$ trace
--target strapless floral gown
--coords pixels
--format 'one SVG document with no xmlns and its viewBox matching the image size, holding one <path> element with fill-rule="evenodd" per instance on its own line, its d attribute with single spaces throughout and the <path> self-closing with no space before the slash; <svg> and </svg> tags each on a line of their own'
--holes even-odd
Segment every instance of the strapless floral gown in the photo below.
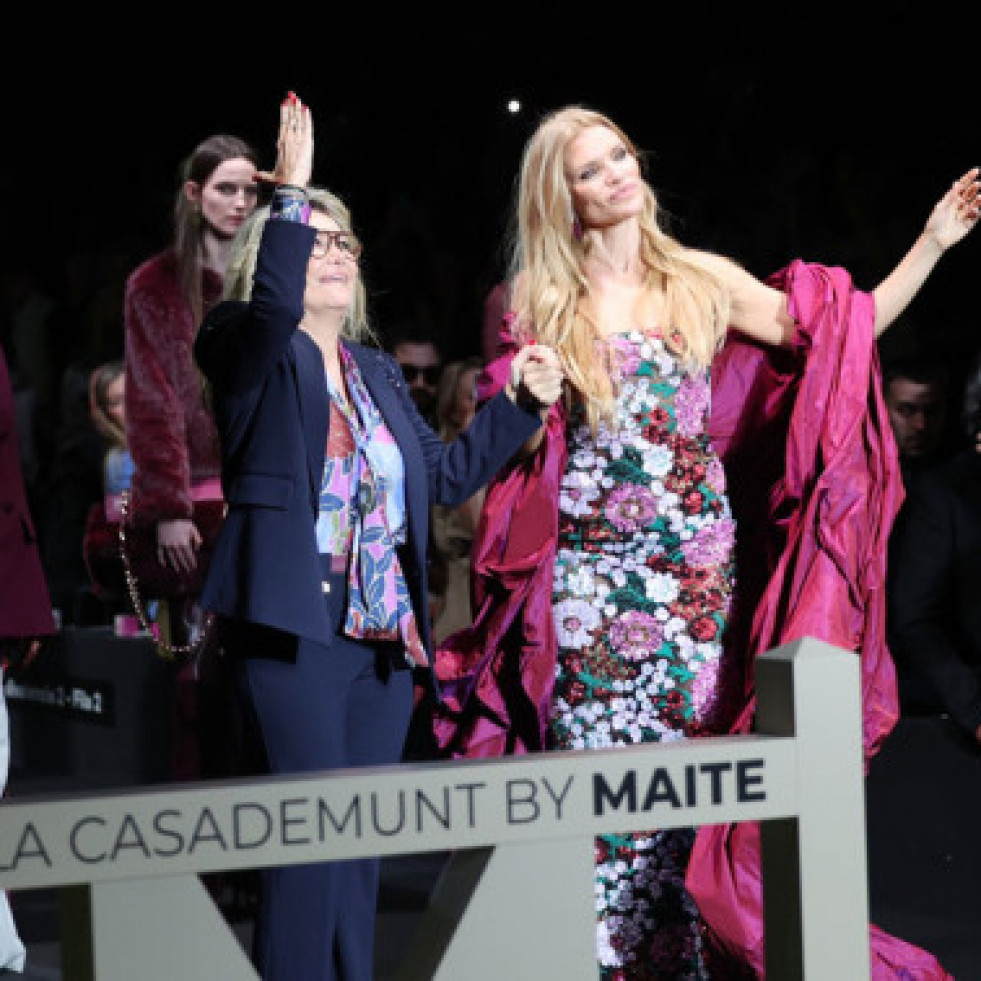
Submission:
<svg viewBox="0 0 981 981">
<path fill-rule="evenodd" d="M 688 372 L 659 337 L 633 332 L 613 335 L 601 342 L 617 389 L 615 424 L 592 433 L 580 410 L 571 412 L 568 430 L 569 457 L 560 495 L 558 548 L 553 593 L 559 659 L 550 730 L 553 749 L 603 748 L 722 732 L 733 702 L 720 678 L 721 642 L 733 585 L 734 524 L 725 491 L 724 471 L 706 435 L 711 388 L 707 373 Z M 710 977 L 698 910 L 683 885 L 695 829 L 631 831 L 596 839 L 597 955 L 603 979 L 700 979 Z"/>
</svg>

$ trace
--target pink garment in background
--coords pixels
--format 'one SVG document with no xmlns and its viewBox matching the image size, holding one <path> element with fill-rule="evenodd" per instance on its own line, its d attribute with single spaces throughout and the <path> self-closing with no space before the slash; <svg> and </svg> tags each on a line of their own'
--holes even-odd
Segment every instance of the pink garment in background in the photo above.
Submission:
<svg viewBox="0 0 981 981">
<path fill-rule="evenodd" d="M 726 641 L 727 659 L 743 676 L 744 704 L 730 731 L 748 733 L 754 709 L 753 660 L 758 653 L 807 635 L 862 653 L 863 743 L 868 762 L 899 717 L 895 672 L 884 641 L 886 544 L 902 495 L 895 447 L 882 400 L 873 328 L 874 298 L 855 289 L 846 271 L 797 261 L 770 280 L 785 291 L 799 330 L 791 349 L 763 348 L 733 334 L 713 366 L 712 438 L 726 466 L 731 503 L 738 523 L 736 595 Z M 559 488 L 565 465 L 564 413 L 553 407 L 547 424 L 545 452 L 500 475 L 490 486 L 474 543 L 474 624 L 441 643 L 434 661 L 447 709 L 434 720 L 437 744 L 443 755 L 479 757 L 542 749 L 557 656 L 551 605 Z M 763 931 L 757 824 L 700 827 L 689 866 L 688 885 L 720 946 L 763 977 Z M 951 981 L 932 955 L 872 927 L 870 935 L 873 980 Z M 505 330 L 504 354 L 487 369 L 481 398 L 504 383 L 513 346 Z"/>
</svg>

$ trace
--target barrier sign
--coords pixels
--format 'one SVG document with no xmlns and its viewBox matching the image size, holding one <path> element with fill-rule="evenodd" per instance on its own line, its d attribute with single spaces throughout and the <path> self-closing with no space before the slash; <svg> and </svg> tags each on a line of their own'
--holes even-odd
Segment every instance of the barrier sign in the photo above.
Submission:
<svg viewBox="0 0 981 981">
<path fill-rule="evenodd" d="M 201 872 L 437 851 L 458 851 L 462 875 L 447 874 L 443 889 L 456 891 L 451 907 L 433 897 L 437 928 L 423 924 L 414 965 L 406 964 L 405 977 L 480 978 L 473 965 L 483 963 L 487 978 L 595 977 L 592 919 L 592 839 L 598 833 L 751 821 L 763 821 L 769 975 L 783 979 L 868 976 L 868 926 L 858 669 L 856 656 L 809 639 L 770 652 L 758 661 L 758 734 L 594 750 L 329 772 L 309 775 L 159 787 L 126 794 L 10 800 L 0 806 L 0 887 L 11 889 L 91 884 L 96 978 L 120 980 L 136 967 L 120 949 L 138 941 L 140 978 L 172 977 L 178 941 L 159 936 L 172 917 L 160 907 L 164 889 L 185 912 L 195 907 L 196 874 Z M 255 977 L 241 954 L 211 938 L 212 954 L 194 951 L 208 966 L 187 967 L 193 977 Z M 542 948 L 552 917 L 564 951 Z M 137 895 L 146 903 L 146 926 L 133 919 Z M 489 920 L 478 913 L 482 901 L 496 910 Z M 125 944 L 118 942 L 121 915 L 127 918 Z M 572 921 L 585 939 L 570 944 Z M 531 948 L 541 951 L 541 965 L 528 959 Z M 160 876 L 172 880 L 149 896 Z M 508 875 L 490 875 L 494 863 Z"/>
</svg>

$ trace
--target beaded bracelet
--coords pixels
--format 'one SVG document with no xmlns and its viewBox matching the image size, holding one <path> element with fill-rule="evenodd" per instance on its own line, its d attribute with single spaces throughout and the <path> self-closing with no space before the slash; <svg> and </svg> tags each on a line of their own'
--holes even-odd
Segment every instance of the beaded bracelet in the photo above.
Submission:
<svg viewBox="0 0 981 981">
<path fill-rule="evenodd" d="M 270 207 L 270 219 L 291 221 L 306 224 L 308 223 L 311 210 L 305 189 L 295 185 L 279 184 L 274 191 Z"/>
</svg>

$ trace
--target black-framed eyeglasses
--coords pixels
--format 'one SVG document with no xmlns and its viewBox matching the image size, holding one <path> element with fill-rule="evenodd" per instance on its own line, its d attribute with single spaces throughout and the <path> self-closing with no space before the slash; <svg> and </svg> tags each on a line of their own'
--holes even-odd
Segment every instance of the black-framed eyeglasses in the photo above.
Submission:
<svg viewBox="0 0 981 981">
<path fill-rule="evenodd" d="M 312 257 L 319 258 L 325 257 L 330 250 L 331 246 L 335 246 L 345 258 L 357 260 L 362 251 L 362 246 L 359 240 L 352 233 L 343 231 L 318 231 L 311 252 Z"/>
<path fill-rule="evenodd" d="M 407 383 L 412 384 L 416 379 L 421 377 L 428 386 L 435 386 L 439 381 L 441 373 L 441 367 L 437 365 L 420 366 L 407 363 L 400 363 L 401 370 Z"/>
</svg>

